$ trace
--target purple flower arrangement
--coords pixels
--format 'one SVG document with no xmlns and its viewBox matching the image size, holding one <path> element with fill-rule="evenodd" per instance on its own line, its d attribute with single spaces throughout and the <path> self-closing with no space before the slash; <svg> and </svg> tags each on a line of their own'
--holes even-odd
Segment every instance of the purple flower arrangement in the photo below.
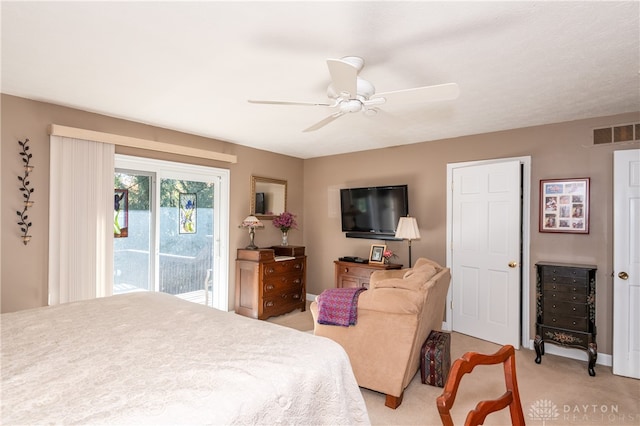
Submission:
<svg viewBox="0 0 640 426">
<path fill-rule="evenodd" d="M 292 229 L 297 229 L 297 223 L 293 214 L 285 211 L 278 216 L 274 218 L 272 222 L 275 227 L 280 229 L 281 231 L 286 232 Z"/>
</svg>

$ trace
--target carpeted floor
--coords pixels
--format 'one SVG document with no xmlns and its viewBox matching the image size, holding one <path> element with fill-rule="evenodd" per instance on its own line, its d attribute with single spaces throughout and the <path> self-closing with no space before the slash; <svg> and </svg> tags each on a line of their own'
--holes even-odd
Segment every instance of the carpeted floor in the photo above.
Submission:
<svg viewBox="0 0 640 426">
<path fill-rule="evenodd" d="M 520 348 L 516 356 L 517 377 L 525 419 L 528 425 L 640 425 L 640 381 L 613 375 L 610 367 L 595 365 L 596 377 L 589 376 L 585 362 L 547 354 L 540 365 L 534 363 L 535 351 Z M 419 371 L 406 389 L 402 404 L 395 411 L 384 406 L 385 395 L 370 390 L 361 389 L 373 425 L 441 425 L 434 399 L 442 393 L 442 388 L 421 384 Z M 504 384 L 501 366 L 478 367 L 472 374 L 464 378 L 454 406 L 454 424 L 463 424 L 467 412 L 473 408 L 479 399 L 498 397 L 503 393 Z M 452 333 L 452 361 L 468 351 L 492 353 L 499 349 L 498 345 L 457 333 Z M 269 319 L 270 322 L 308 332 L 313 330 L 313 320 L 308 309 L 304 313 L 297 310 L 289 314 Z M 506 425 L 510 423 L 508 412 L 504 410 L 487 418 L 485 425 Z"/>
</svg>

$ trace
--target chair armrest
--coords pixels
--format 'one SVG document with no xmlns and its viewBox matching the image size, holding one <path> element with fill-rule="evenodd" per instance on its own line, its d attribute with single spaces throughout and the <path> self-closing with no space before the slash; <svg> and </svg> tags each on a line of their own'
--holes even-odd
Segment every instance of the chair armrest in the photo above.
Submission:
<svg viewBox="0 0 640 426">
<path fill-rule="evenodd" d="M 408 269 L 395 269 L 393 270 L 382 270 L 374 271 L 370 276 L 369 284 L 370 282 L 370 289 L 373 284 L 378 282 L 382 280 L 394 278 L 402 278 Z"/>
</svg>

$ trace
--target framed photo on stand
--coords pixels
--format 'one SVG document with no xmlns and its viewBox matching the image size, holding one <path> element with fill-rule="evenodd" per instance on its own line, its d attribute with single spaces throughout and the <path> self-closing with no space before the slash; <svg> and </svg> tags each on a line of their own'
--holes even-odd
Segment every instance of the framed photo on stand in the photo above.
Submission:
<svg viewBox="0 0 640 426">
<path fill-rule="evenodd" d="M 373 244 L 375 245 L 371 245 L 371 248 L 369 258 L 369 263 L 372 264 L 384 264 L 384 253 L 386 249 L 386 245 L 377 245 Z"/>
<path fill-rule="evenodd" d="M 589 190 L 590 178 L 571 178 L 569 179 L 556 179 L 540 180 L 540 197 L 539 232 L 560 233 L 589 233 Z"/>
</svg>

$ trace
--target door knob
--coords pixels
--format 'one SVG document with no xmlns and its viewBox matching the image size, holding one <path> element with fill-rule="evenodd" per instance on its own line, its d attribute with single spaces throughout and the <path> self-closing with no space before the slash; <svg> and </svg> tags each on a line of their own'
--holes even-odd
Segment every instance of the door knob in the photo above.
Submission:
<svg viewBox="0 0 640 426">
<path fill-rule="evenodd" d="M 618 275 L 619 278 L 623 280 L 627 280 L 628 278 L 628 274 L 625 272 L 620 272 Z"/>
<path fill-rule="evenodd" d="M 518 265 L 518 263 L 514 261 L 510 261 L 512 262 L 509 262 L 508 266 L 511 268 L 516 268 Z"/>
</svg>

